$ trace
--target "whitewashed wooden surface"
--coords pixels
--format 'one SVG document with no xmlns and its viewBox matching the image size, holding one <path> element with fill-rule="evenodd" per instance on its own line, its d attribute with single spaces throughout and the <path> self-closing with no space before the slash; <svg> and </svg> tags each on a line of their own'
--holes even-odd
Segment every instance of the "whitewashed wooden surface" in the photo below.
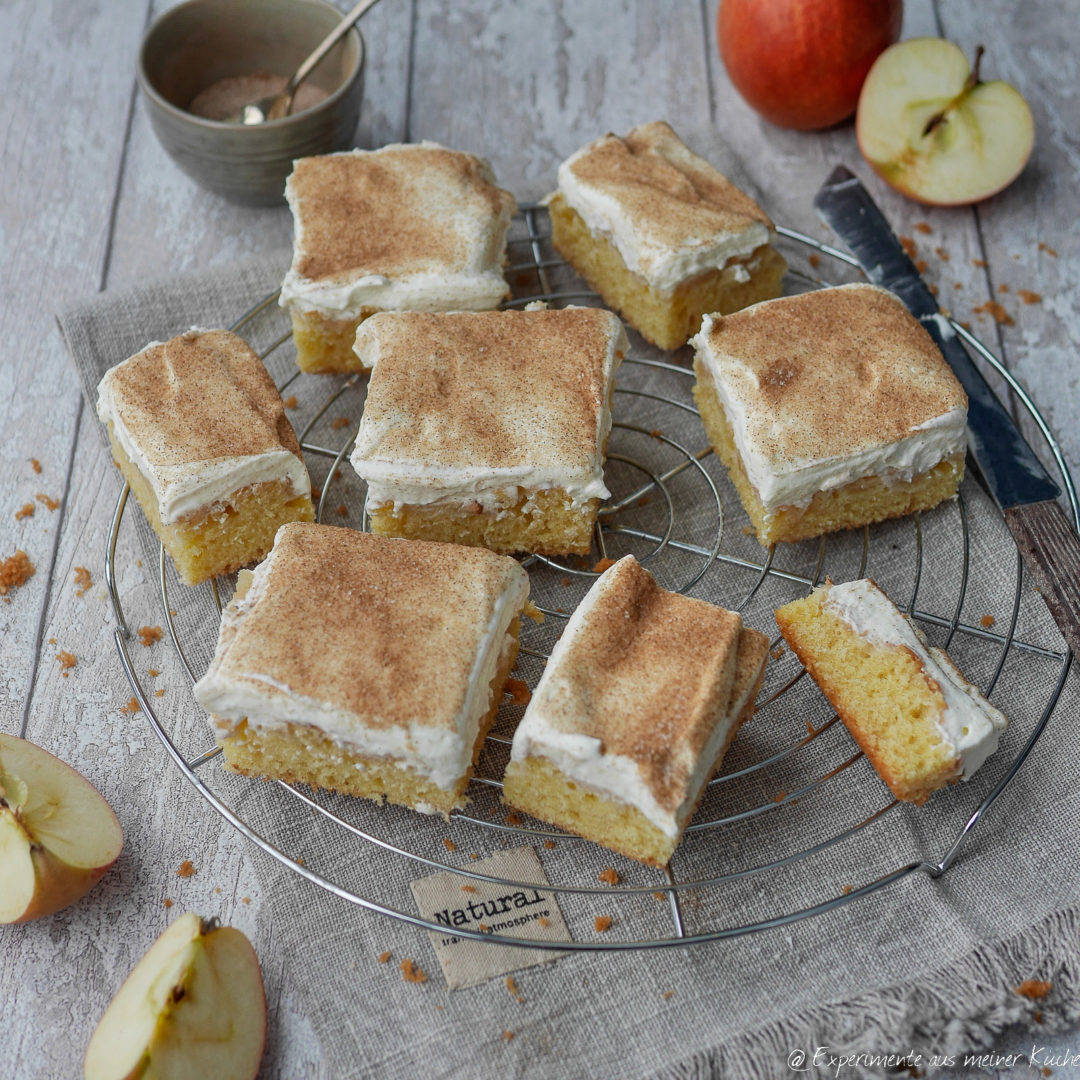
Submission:
<svg viewBox="0 0 1080 1080">
<path fill-rule="evenodd" d="M 21 1078 L 72 1077 L 93 1026 L 123 976 L 170 919 L 165 900 L 239 926 L 251 936 L 264 966 L 271 1013 L 264 1077 L 324 1076 L 319 1052 L 277 956 L 274 913 L 262 905 L 248 845 L 172 772 L 144 720 L 120 712 L 129 695 L 113 650 L 101 555 L 119 483 L 74 380 L 53 321 L 54 312 L 95 292 L 283 247 L 291 235 L 287 211 L 237 209 L 203 192 L 176 170 L 155 141 L 135 88 L 134 61 L 145 23 L 167 3 L 127 0 L 75 5 L 66 0 L 10 0 L 0 5 L 0 342 L 0 557 L 24 547 L 37 567 L 36 576 L 0 607 L 0 730 L 24 734 L 85 772 L 117 809 L 127 837 L 119 864 L 84 902 L 46 921 L 0 929 L 0 1075 Z M 945 304 L 996 348 L 1042 406 L 1074 469 L 1080 465 L 1078 354 L 1080 257 L 1075 194 L 1080 183 L 1075 12 L 1055 0 L 908 0 L 904 36 L 943 33 L 970 53 L 978 42 L 988 46 L 984 72 L 1013 81 L 1033 105 L 1038 132 L 1035 155 L 1018 183 L 976 209 L 927 210 L 888 192 L 860 162 L 850 125 L 822 134 L 783 132 L 758 119 L 730 88 L 714 47 L 715 0 L 385 0 L 362 24 L 369 45 L 365 101 L 357 144 L 430 138 L 489 156 L 501 181 L 523 199 L 546 193 L 559 159 L 595 135 L 661 117 L 686 130 L 712 122 L 736 151 L 775 219 L 823 237 L 810 206 L 814 189 L 838 160 L 857 168 L 902 234 L 914 236 Z M 152 568 L 139 567 L 132 537 L 122 534 L 118 561 L 134 624 L 159 621 Z M 165 702 L 186 683 L 166 645 L 136 651 L 138 663 L 160 669 Z M 991 298 L 1003 303 L 1016 323 L 1006 327 L 970 313 Z M 40 492 L 63 500 L 54 513 L 37 501 L 35 516 L 16 522 L 13 512 Z M 95 586 L 79 597 L 73 567 L 90 567 Z M 55 654 L 62 648 L 78 657 L 70 678 L 62 678 Z M 185 858 L 197 864 L 196 876 L 182 880 L 175 872 Z M 1042 293 L 1042 304 L 1021 304 L 1016 289 Z"/>
</svg>

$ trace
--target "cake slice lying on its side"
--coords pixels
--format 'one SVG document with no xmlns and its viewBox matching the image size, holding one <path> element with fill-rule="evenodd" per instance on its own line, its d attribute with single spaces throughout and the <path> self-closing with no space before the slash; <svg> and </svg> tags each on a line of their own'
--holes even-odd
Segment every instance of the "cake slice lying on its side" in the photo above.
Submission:
<svg viewBox="0 0 1080 1080">
<path fill-rule="evenodd" d="M 996 749 L 1007 719 L 962 675 L 945 652 L 927 644 L 925 637 L 871 579 L 836 585 L 828 584 L 776 610 L 776 619 L 784 638 L 817 683 L 896 798 L 920 804 L 945 784 L 970 777 Z"/>
<path fill-rule="evenodd" d="M 600 577 L 569 620 L 516 731 L 504 779 L 503 798 L 508 805 L 654 867 L 667 865 L 706 786 L 742 724 L 752 716 L 768 653 L 767 636 L 742 626 L 741 616 L 705 602 L 661 589 L 632 556 L 625 556 Z"/>
<path fill-rule="evenodd" d="M 357 326 L 372 313 L 385 310 L 451 311 L 495 309 L 510 291 L 502 275 L 507 233 L 516 204 L 512 195 L 496 186 L 489 164 L 480 158 L 427 141 L 301 158 L 286 183 L 286 196 L 294 217 L 293 261 L 281 287 L 280 304 L 291 313 L 298 366 L 309 373 L 364 370 L 352 348 Z"/>
<path fill-rule="evenodd" d="M 614 378 L 628 347 L 620 320 L 608 310 L 580 307 L 474 313 L 380 313 L 363 324 L 357 333 L 356 352 L 372 374 L 351 464 L 367 484 L 366 504 L 373 532 L 382 535 L 482 546 L 501 553 L 588 554 L 600 502 L 609 495 L 603 479 Z"/>
<path fill-rule="evenodd" d="M 475 548 L 384 539 L 345 528 L 296 523 L 282 528 L 270 556 L 251 573 L 242 573 L 237 592 L 224 611 L 214 659 L 193 692 L 210 715 L 228 767 L 242 774 L 298 782 L 444 815 L 464 805 L 466 787 L 517 654 L 519 618 L 528 597 L 528 575 L 514 560 Z"/>
<path fill-rule="evenodd" d="M 930 336 L 894 294 L 869 284 L 852 284 L 769 301 L 726 317 L 707 316 L 692 343 L 696 350 L 694 396 L 709 439 L 728 472 L 761 543 L 802 540 L 924 510 L 955 496 L 965 469 L 967 396 Z"/>
<path fill-rule="evenodd" d="M 699 327 L 704 313 L 727 313 L 780 294 L 786 262 L 770 245 L 773 225 L 763 210 L 710 164 L 692 152 L 666 122 L 653 122 L 636 127 L 624 137 L 608 134 L 579 150 L 559 166 L 557 191 L 549 199 L 553 245 L 623 318 L 653 344 L 665 349 L 680 348 Z"/>
<path fill-rule="evenodd" d="M 98 387 L 97 415 L 107 426 L 114 460 L 184 581 L 191 586 L 258 561 L 271 549 L 278 526 L 291 521 L 311 521 L 314 516 L 309 477 L 281 398 L 261 360 L 243 339 L 225 330 L 193 330 L 162 343 L 154 343 L 106 372 Z"/>
</svg>

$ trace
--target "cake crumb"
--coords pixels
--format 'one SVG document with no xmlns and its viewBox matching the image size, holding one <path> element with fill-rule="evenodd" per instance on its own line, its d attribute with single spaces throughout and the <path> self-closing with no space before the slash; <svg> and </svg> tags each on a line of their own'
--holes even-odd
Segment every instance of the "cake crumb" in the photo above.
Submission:
<svg viewBox="0 0 1080 1080">
<path fill-rule="evenodd" d="M 950 255 L 948 251 L 941 247 L 935 248 L 935 253 L 941 260 L 946 262 L 950 260 Z"/>
<path fill-rule="evenodd" d="M 165 692 L 165 688 L 160 688 L 154 692 L 154 696 L 159 697 L 163 696 Z"/>
<path fill-rule="evenodd" d="M 615 564 L 615 560 L 609 557 L 606 557 L 601 559 L 592 566 L 592 572 L 599 574 L 604 572 Z"/>
<path fill-rule="evenodd" d="M 821 260 L 820 254 L 812 253 L 808 257 L 808 262 L 812 268 L 816 269 L 820 266 Z"/>
<path fill-rule="evenodd" d="M 511 811 L 506 814 L 504 819 L 506 824 L 513 826 L 520 826 L 523 822 L 521 815 L 515 811 Z"/>
<path fill-rule="evenodd" d="M 481 922 L 478 926 L 479 931 L 483 933 L 490 933 L 490 928 L 488 925 Z"/>
<path fill-rule="evenodd" d="M 43 469 L 39 460 L 35 458 L 31 458 L 30 461 L 34 474 L 40 474 Z M 1056 251 L 1052 253 L 1056 255 Z"/>
<path fill-rule="evenodd" d="M 564 576 L 560 583 L 562 587 L 567 587 L 571 585 L 571 580 L 569 576 Z"/>
<path fill-rule="evenodd" d="M 984 259 L 978 258 L 972 258 L 971 262 L 973 266 L 981 268 L 985 268 L 988 266 L 988 262 Z"/>
<path fill-rule="evenodd" d="M 785 649 L 783 644 L 779 644 L 776 648 L 772 650 L 770 654 L 773 660 L 776 661 L 780 659 L 784 653 Z"/>
<path fill-rule="evenodd" d="M 349 511 L 347 505 L 341 503 L 336 509 L 336 513 L 340 516 L 344 517 L 348 516 Z"/>
<path fill-rule="evenodd" d="M 1038 244 L 1038 250 L 1044 252 L 1052 257 L 1057 257 L 1057 251 L 1053 248 L 1040 241 Z"/>
<path fill-rule="evenodd" d="M 50 637 L 48 640 L 48 644 L 53 645 L 57 644 L 57 639 L 54 637 Z"/>
<path fill-rule="evenodd" d="M 1015 325 L 1014 319 L 1009 315 L 1004 307 L 997 301 L 989 300 L 984 304 L 974 308 L 973 310 L 977 315 L 985 313 L 991 315 L 997 324 L 1010 326 Z"/>
<path fill-rule="evenodd" d="M 606 916 L 598 916 L 595 918 L 594 927 L 596 932 L 601 933 L 608 931 L 612 924 L 612 917 L 604 915 Z"/>
<path fill-rule="evenodd" d="M 160 669 L 148 668 L 147 671 L 148 676 L 153 677 L 157 677 L 160 673 Z"/>
<path fill-rule="evenodd" d="M 550 925 L 549 920 L 544 916 L 539 916 L 537 921 L 540 926 L 545 928 Z"/>
<path fill-rule="evenodd" d="M 647 496 L 642 496 L 637 500 L 635 505 L 639 507 L 645 507 L 651 503 L 651 497 Z"/>
<path fill-rule="evenodd" d="M 927 262 L 923 259 L 919 258 L 914 261 L 914 265 L 917 272 L 921 275 L 927 270 Z"/>
<path fill-rule="evenodd" d="M 461 886 L 461 891 L 468 893 L 476 893 L 477 890 L 474 886 L 467 884 Z"/>
<path fill-rule="evenodd" d="M 932 296 L 938 296 L 938 289 L 937 285 L 931 282 L 926 285 Z"/>
<path fill-rule="evenodd" d="M 1050 1077 L 1052 1074 L 1052 1069 L 1048 1066 L 1043 1066 L 1040 1070 L 1041 1075 L 1044 1077 Z"/>
<path fill-rule="evenodd" d="M 517 705 L 526 705 L 531 699 L 531 692 L 527 684 L 521 679 L 511 677 L 506 680 L 505 692 L 508 693 L 512 704 Z"/>
<path fill-rule="evenodd" d="M 294 409 L 298 406 L 298 401 L 295 395 L 290 395 L 289 397 L 283 400 L 283 404 L 286 409 Z"/>
<path fill-rule="evenodd" d="M 932 229 L 929 223 L 924 221 L 922 221 L 913 223 L 913 228 L 918 232 L 925 235 L 931 233 Z"/>
<path fill-rule="evenodd" d="M 954 283 L 954 290 L 959 290 L 963 288 L 963 283 L 958 281 Z"/>
<path fill-rule="evenodd" d="M 77 596 L 82 597 L 91 588 L 93 584 L 91 571 L 87 568 L 82 566 L 74 566 L 74 578 L 77 589 Z"/>
<path fill-rule="evenodd" d="M 515 1038 L 515 1032 L 508 1030 L 504 1030 L 502 1034 L 503 1039 L 508 1042 Z"/>
<path fill-rule="evenodd" d="M 986 613 L 980 619 L 980 625 L 984 628 L 991 628 L 995 623 L 995 617 Z"/>
<path fill-rule="evenodd" d="M 452 852 L 456 850 L 456 844 L 449 838 L 443 838 L 442 842 L 444 846 L 447 850 Z"/>
<path fill-rule="evenodd" d="M 141 708 L 137 699 L 133 695 L 126 704 L 122 706 L 120 711 L 132 715 L 141 711 Z"/>
<path fill-rule="evenodd" d="M 166 909 L 173 907 L 173 902 L 170 898 L 165 898 L 163 902 Z"/>
<path fill-rule="evenodd" d="M 54 511 L 58 509 L 60 505 L 60 500 L 53 498 L 46 494 L 38 492 L 35 497 L 38 501 L 44 504 L 49 511 Z"/>
<path fill-rule="evenodd" d="M 511 996 L 515 997 L 519 1003 L 524 1003 L 524 999 L 512 975 L 507 975 L 505 981 L 506 987 Z"/>
<path fill-rule="evenodd" d="M 544 613 L 530 600 L 526 601 L 525 607 L 523 609 L 523 614 L 537 624 L 542 624 L 544 621 Z"/>
<path fill-rule="evenodd" d="M 19 510 L 15 511 L 14 516 L 16 520 L 20 520 L 33 516 L 35 512 L 35 506 L 31 501 L 23 505 Z"/>
<path fill-rule="evenodd" d="M 162 639 L 163 633 L 162 628 L 156 625 L 152 626 L 147 625 L 139 628 L 137 632 L 140 642 L 145 647 L 149 647 Z"/>
<path fill-rule="evenodd" d="M 378 956 L 377 961 L 378 963 L 383 964 L 388 963 L 392 956 L 392 952 L 388 950 L 383 952 Z"/>
<path fill-rule="evenodd" d="M 245 896 L 241 898 L 243 903 L 248 904 L 250 904 L 251 900 L 250 896 Z"/>
<path fill-rule="evenodd" d="M 845 885 L 842 889 L 842 895 L 849 895 L 853 890 L 853 886 L 849 885 Z"/>
<path fill-rule="evenodd" d="M 0 560 L 0 596 L 6 596 L 12 588 L 24 585 L 36 572 L 34 565 L 24 550 L 18 548 L 12 556 Z"/>
<path fill-rule="evenodd" d="M 1043 298 L 1041 294 L 1027 289 L 1018 289 L 1016 294 L 1023 304 L 1029 305 L 1041 303 Z"/>
<path fill-rule="evenodd" d="M 411 983 L 425 983 L 428 977 L 424 971 L 415 965 L 411 959 L 407 958 L 401 961 L 400 970 L 404 981 Z"/>
<path fill-rule="evenodd" d="M 333 429 L 342 429 L 349 426 L 351 422 L 349 418 L 345 417 L 338 417 L 333 420 L 331 425 Z"/>
<path fill-rule="evenodd" d="M 917 246 L 913 238 L 901 235 L 898 238 L 901 245 L 905 252 L 910 258 L 914 259 L 917 254 Z"/>
<path fill-rule="evenodd" d="M 214 890 L 215 894 L 220 894 L 222 890 L 221 891 L 221 887 L 214 887 L 216 888 Z"/>
<path fill-rule="evenodd" d="M 1018 995 L 1033 1001 L 1045 999 L 1052 987 L 1051 981 L 1046 981 L 1031 979 L 1026 979 L 1020 985 L 1013 988 L 1014 992 Z"/>
<path fill-rule="evenodd" d="M 649 433 L 652 438 L 656 440 L 660 440 L 663 438 L 663 434 L 662 430 L 658 428 L 654 428 Z"/>
<path fill-rule="evenodd" d="M 544 842 L 544 847 L 547 849 L 554 849 L 556 846 L 556 841 L 547 838 Z"/>
<path fill-rule="evenodd" d="M 177 876 L 184 878 L 189 878 L 195 875 L 196 869 L 190 860 L 183 860 L 177 871 Z"/>
<path fill-rule="evenodd" d="M 67 678 L 70 670 L 76 665 L 76 658 L 74 654 L 63 650 L 56 654 L 56 658 L 60 663 L 62 676 Z"/>
<path fill-rule="evenodd" d="M 787 798 L 787 794 L 786 790 L 779 790 L 774 798 L 774 803 L 779 803 L 783 802 Z"/>
<path fill-rule="evenodd" d="M 1042 1010 L 1036 1010 L 1033 1015 L 1033 1019 L 1035 1023 L 1041 1025 L 1043 1022 L 1043 1015 Z"/>
<path fill-rule="evenodd" d="M 998 293 L 1005 294 L 1009 293 L 1010 289 L 1007 283 L 1000 283 L 997 289 Z"/>
<path fill-rule="evenodd" d="M 468 856 L 470 860 L 475 861 L 479 860 L 480 857 L 478 853 L 470 852 Z"/>
<path fill-rule="evenodd" d="M 613 867 L 606 867 L 597 874 L 598 880 L 606 884 L 614 886 L 620 883 L 620 876 Z"/>
<path fill-rule="evenodd" d="M 664 1000 L 669 1000 L 674 994 L 674 990 L 668 990 L 663 993 L 662 996 Z"/>
<path fill-rule="evenodd" d="M 654 899 L 661 901 L 667 901 L 667 896 L 665 893 L 657 891 L 652 893 Z"/>
</svg>

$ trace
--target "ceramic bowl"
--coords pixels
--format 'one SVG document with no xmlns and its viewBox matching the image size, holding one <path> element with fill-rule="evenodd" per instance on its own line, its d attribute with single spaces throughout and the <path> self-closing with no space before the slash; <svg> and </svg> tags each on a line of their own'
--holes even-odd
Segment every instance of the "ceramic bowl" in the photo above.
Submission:
<svg viewBox="0 0 1080 1080">
<path fill-rule="evenodd" d="M 344 149 L 352 144 L 361 104 L 365 42 L 354 27 L 305 81 L 327 92 L 326 99 L 301 112 L 254 127 L 205 119 L 186 111 L 196 94 L 224 78 L 264 71 L 288 77 L 343 16 L 340 10 L 325 0 L 189 0 L 159 15 L 145 35 L 139 54 L 138 79 L 156 136 L 175 163 L 202 186 L 236 203 L 270 205 L 284 202 L 284 183 L 296 158 Z"/>
</svg>

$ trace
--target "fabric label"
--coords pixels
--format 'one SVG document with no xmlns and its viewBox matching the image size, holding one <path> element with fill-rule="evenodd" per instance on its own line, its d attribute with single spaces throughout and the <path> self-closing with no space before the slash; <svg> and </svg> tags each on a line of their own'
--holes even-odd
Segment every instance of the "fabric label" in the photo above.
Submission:
<svg viewBox="0 0 1080 1080">
<path fill-rule="evenodd" d="M 413 882 L 411 886 L 420 916 L 445 926 L 445 932 L 428 932 L 449 989 L 472 987 L 509 972 L 542 964 L 563 956 L 564 952 L 492 944 L 456 936 L 455 928 L 544 941 L 566 941 L 570 936 L 554 894 L 541 888 L 548 881 L 534 848 L 523 847 L 504 851 L 470 865 L 469 869 L 510 880 L 536 883 L 536 887 L 506 885 L 469 878 L 447 870 Z"/>
</svg>

